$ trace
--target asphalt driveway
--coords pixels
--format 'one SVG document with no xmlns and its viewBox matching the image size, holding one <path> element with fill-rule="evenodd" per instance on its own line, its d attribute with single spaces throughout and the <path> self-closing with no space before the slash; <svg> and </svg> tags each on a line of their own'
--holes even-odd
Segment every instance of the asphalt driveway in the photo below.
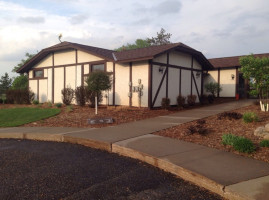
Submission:
<svg viewBox="0 0 269 200">
<path fill-rule="evenodd" d="M 221 199 L 221 197 L 211 193 L 174 176 L 149 165 L 130 158 L 123 157 L 110 153 L 73 144 L 52 142 L 47 142 L 24 140 L 0 139 L 0 200 L 8 199 L 12 200 L 17 199 L 209 199 Z"/>
</svg>

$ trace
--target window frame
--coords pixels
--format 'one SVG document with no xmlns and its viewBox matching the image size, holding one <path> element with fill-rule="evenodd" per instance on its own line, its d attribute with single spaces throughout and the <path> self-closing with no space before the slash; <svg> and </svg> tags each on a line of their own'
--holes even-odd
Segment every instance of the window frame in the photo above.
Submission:
<svg viewBox="0 0 269 200">
<path fill-rule="evenodd" d="M 98 63 L 90 64 L 90 70 L 89 70 L 91 74 L 91 72 L 96 72 L 96 70 L 94 71 L 93 70 L 93 66 L 96 65 L 104 65 L 104 70 L 97 70 L 98 71 L 107 72 L 106 62 L 102 62 Z"/>
<path fill-rule="evenodd" d="M 34 69 L 33 72 L 33 78 L 36 79 L 40 79 L 44 78 L 44 69 Z M 36 72 L 38 71 L 41 71 L 42 72 L 42 76 L 36 76 Z"/>
</svg>

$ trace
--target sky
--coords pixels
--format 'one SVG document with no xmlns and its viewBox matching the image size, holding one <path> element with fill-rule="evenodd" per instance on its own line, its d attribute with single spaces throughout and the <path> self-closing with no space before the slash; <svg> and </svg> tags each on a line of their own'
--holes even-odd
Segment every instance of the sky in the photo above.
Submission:
<svg viewBox="0 0 269 200">
<path fill-rule="evenodd" d="M 25 53 L 36 53 L 42 49 L 59 43 L 58 36 L 62 34 L 62 41 L 66 41 L 110 49 L 114 49 L 128 43 L 132 43 L 139 38 L 143 39 L 154 36 L 163 28 L 172 35 L 170 42 L 181 42 L 201 52 L 208 58 L 224 57 L 231 56 L 246 55 L 252 53 L 269 53 L 269 11 L 269 0 L 146 0 L 26 0 L 0 0 L 0 77 L 6 72 L 12 77 L 17 76 L 17 73 L 11 73 L 13 67 L 19 63 L 21 59 L 25 58 Z"/>
</svg>

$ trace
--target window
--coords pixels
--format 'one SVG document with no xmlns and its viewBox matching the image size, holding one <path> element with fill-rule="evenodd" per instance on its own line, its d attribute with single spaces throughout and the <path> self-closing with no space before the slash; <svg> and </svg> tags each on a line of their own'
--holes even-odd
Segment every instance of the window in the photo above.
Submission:
<svg viewBox="0 0 269 200">
<path fill-rule="evenodd" d="M 36 78 L 40 78 L 44 77 L 44 71 L 42 70 L 35 70 L 34 73 L 34 77 Z"/>
<path fill-rule="evenodd" d="M 95 64 L 91 66 L 91 70 L 92 72 L 97 71 L 105 71 L 105 65 L 103 64 Z"/>
</svg>

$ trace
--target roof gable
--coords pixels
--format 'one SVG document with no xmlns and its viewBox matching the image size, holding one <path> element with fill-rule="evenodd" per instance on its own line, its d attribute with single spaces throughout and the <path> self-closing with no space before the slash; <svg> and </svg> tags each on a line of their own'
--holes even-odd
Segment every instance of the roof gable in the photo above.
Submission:
<svg viewBox="0 0 269 200">
<path fill-rule="evenodd" d="M 33 66 L 39 62 L 49 54 L 58 51 L 64 50 L 75 49 L 83 51 L 104 59 L 105 60 L 117 62 L 129 62 L 141 60 L 145 60 L 152 59 L 164 53 L 175 50 L 178 51 L 190 54 L 199 62 L 200 62 L 205 69 L 210 69 L 214 67 L 210 63 L 205 57 L 202 53 L 182 43 L 173 43 L 164 45 L 152 46 L 144 48 L 129 50 L 118 52 L 111 50 L 95 47 L 75 43 L 67 42 L 63 42 L 47 48 L 46 48 L 41 51 L 19 69 L 16 71 L 19 73 L 23 73 L 29 71 Z"/>
</svg>

